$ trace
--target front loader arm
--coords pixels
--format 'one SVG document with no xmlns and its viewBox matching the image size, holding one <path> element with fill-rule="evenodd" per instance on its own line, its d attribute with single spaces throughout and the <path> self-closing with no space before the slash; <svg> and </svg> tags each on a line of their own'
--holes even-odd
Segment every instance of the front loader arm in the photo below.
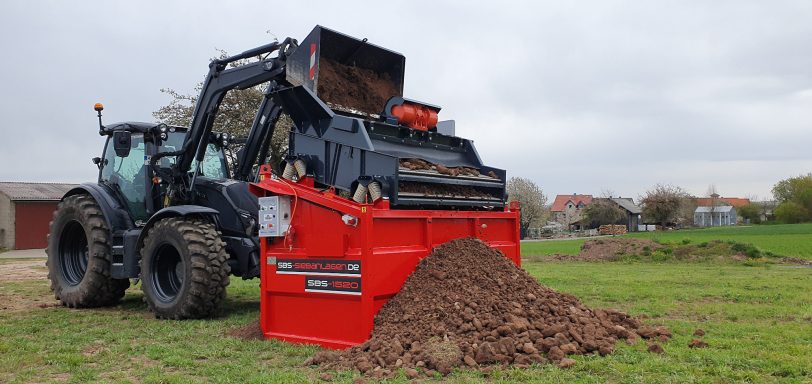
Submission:
<svg viewBox="0 0 812 384">
<path fill-rule="evenodd" d="M 201 162 L 205 154 L 206 145 L 220 104 L 228 91 L 235 89 L 244 89 L 271 81 L 285 82 L 285 65 L 287 57 L 297 48 L 296 40 L 288 38 L 281 43 L 276 42 L 259 47 L 228 58 L 214 60 L 211 64 L 193 112 L 192 122 L 184 140 L 183 146 L 177 151 L 159 153 L 152 157 L 151 164 L 154 166 L 160 158 L 167 156 L 177 156 L 177 162 L 172 166 L 171 182 L 173 188 L 184 188 L 186 178 L 194 160 Z M 271 53 L 279 50 L 277 57 L 269 58 L 232 68 L 228 68 L 228 64 L 243 59 Z M 193 183 L 188 183 L 188 189 L 193 188 Z"/>
<path fill-rule="evenodd" d="M 237 153 L 237 165 L 232 178 L 245 181 L 250 181 L 252 174 L 254 163 L 258 160 L 263 161 L 267 158 L 276 123 L 281 113 L 281 107 L 274 102 L 270 94 L 266 94 L 263 99 L 253 123 L 244 147 Z"/>
</svg>

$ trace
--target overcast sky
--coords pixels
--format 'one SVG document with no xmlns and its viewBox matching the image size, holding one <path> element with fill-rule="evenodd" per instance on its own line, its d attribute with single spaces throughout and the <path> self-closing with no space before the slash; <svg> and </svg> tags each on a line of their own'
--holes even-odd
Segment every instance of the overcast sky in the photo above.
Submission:
<svg viewBox="0 0 812 384">
<path fill-rule="evenodd" d="M 812 1 L 691 1 L 503 2 L 386 1 L 366 5 L 345 1 L 306 2 L 292 1 L 3 1 L 0 13 L 0 45 L 5 59 L 0 72 L 0 180 L 82 182 L 96 179 L 96 170 L 89 158 L 100 155 L 103 139 L 98 135 L 93 103 L 105 103 L 105 122 L 129 120 L 153 121 L 152 112 L 170 100 L 158 90 L 166 87 L 189 93 L 206 72 L 208 61 L 219 47 L 233 53 L 269 42 L 271 35 L 303 39 L 317 23 L 405 54 L 406 58 L 405 96 L 442 106 L 441 119 L 456 119 L 458 136 L 473 139 L 485 163 L 534 180 L 548 195 L 610 191 L 635 198 L 656 183 L 671 183 L 703 196 L 712 183 L 723 196 L 769 196 L 774 182 L 812 170 Z"/>
</svg>

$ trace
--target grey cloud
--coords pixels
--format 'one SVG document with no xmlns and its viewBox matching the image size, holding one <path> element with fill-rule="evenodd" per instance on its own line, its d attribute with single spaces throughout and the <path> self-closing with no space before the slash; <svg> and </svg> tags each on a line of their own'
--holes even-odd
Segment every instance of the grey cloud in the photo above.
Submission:
<svg viewBox="0 0 812 384">
<path fill-rule="evenodd" d="M 220 48 L 234 52 L 268 42 L 267 29 L 279 37 L 304 37 L 314 24 L 322 24 L 404 53 L 407 57 L 406 96 L 444 106 L 441 118 L 456 118 L 460 135 L 474 139 L 485 162 L 536 181 L 549 193 L 597 193 L 606 188 L 634 198 L 656 182 L 672 182 L 700 195 L 713 182 L 724 195 L 754 194 L 766 197 L 776 180 L 812 170 L 812 156 L 807 148 L 812 139 L 812 53 L 807 46 L 812 37 L 812 3 L 800 1 L 529 2 L 480 4 L 451 2 L 388 2 L 371 5 L 355 2 L 270 3 L 257 1 L 219 2 L 48 2 L 8 1 L 0 18 L 0 43 L 7 57 L 0 79 L 4 91 L 0 105 L 0 180 L 81 181 L 96 177 L 88 159 L 101 151 L 101 140 L 95 132 L 94 101 L 106 103 L 105 120 L 152 120 L 151 112 L 169 100 L 158 89 L 167 87 L 189 92 L 205 74 L 208 59 Z"/>
</svg>

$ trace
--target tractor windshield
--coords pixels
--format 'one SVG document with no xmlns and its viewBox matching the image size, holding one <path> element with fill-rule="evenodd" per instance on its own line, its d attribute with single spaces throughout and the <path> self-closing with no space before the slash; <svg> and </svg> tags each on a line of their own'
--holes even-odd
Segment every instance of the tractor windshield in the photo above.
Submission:
<svg viewBox="0 0 812 384">
<path fill-rule="evenodd" d="M 210 142 L 207 146 L 206 151 L 202 165 L 200 176 L 217 179 L 224 179 L 228 178 L 228 173 L 224 153 L 219 147 Z M 182 147 L 186 132 L 169 132 L 168 139 L 164 141 L 160 149 L 161 152 L 174 151 Z M 175 157 L 165 157 L 169 164 L 161 166 L 168 166 L 175 163 Z M 192 162 L 192 170 L 197 166 L 196 161 Z"/>
</svg>

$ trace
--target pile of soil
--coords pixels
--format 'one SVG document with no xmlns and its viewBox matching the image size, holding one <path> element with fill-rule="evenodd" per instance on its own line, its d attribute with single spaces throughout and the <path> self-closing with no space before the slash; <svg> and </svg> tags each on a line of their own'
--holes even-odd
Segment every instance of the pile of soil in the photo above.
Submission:
<svg viewBox="0 0 812 384">
<path fill-rule="evenodd" d="M 616 261 L 627 255 L 641 255 L 653 252 L 663 247 L 663 246 L 651 240 L 646 239 L 626 238 L 604 238 L 585 241 L 578 256 L 565 256 L 568 261 Z"/>
<path fill-rule="evenodd" d="M 245 340 L 260 340 L 264 339 L 264 335 L 259 322 L 253 322 L 243 326 L 230 330 L 228 333 L 229 336 Z"/>
<path fill-rule="evenodd" d="M 529 274 L 517 267 L 498 251 L 475 239 L 459 239 L 442 245 L 420 263 L 399 292 L 377 314 L 371 338 L 363 344 L 341 352 L 327 351 L 319 352 L 307 361 L 305 365 L 320 365 L 326 369 L 356 369 L 365 374 L 377 377 L 389 377 L 401 368 L 410 379 L 420 375 L 447 374 L 457 367 L 508 364 L 522 367 L 534 363 L 554 362 L 565 368 L 576 363 L 566 355 L 597 353 L 601 355 L 612 353 L 619 339 L 635 342 L 639 338 L 670 339 L 671 332 L 663 327 L 648 327 L 629 315 L 612 310 L 589 309 L 573 296 L 557 292 L 541 285 Z"/>
<path fill-rule="evenodd" d="M 318 97 L 329 103 L 371 114 L 380 114 L 383 110 L 388 99 L 393 96 L 399 96 L 400 92 L 388 74 L 380 73 L 367 69 L 344 64 L 322 57 L 319 62 Z"/>
</svg>

